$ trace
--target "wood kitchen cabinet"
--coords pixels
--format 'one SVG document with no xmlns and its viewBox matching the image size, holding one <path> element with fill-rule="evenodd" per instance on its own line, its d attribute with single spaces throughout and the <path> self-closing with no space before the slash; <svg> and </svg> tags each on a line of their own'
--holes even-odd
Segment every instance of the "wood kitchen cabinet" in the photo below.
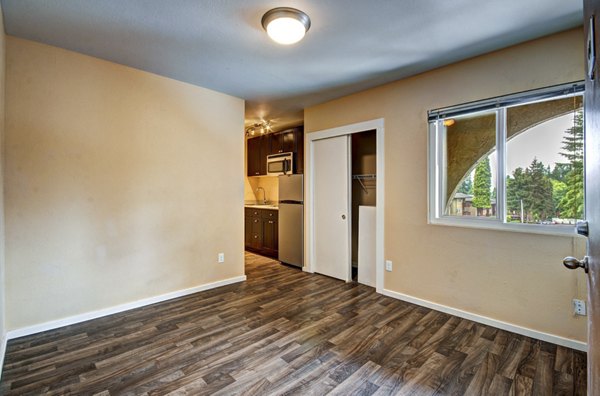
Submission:
<svg viewBox="0 0 600 396">
<path fill-rule="evenodd" d="M 263 235 L 262 244 L 263 254 L 268 255 L 266 256 L 277 258 L 278 256 L 278 220 L 273 220 L 263 219 Z"/>
<path fill-rule="evenodd" d="M 246 213 L 245 218 L 245 245 L 246 249 L 252 245 L 253 236 L 252 231 L 252 224 L 254 219 Z"/>
<path fill-rule="evenodd" d="M 248 139 L 247 142 L 247 176 L 261 176 L 266 175 L 267 171 L 266 166 L 267 155 L 288 152 L 294 153 L 293 173 L 303 173 L 304 138 L 303 127 L 297 127 L 282 131 Z"/>
<path fill-rule="evenodd" d="M 249 208 L 245 208 L 245 249 L 256 253 L 277 259 L 278 257 L 278 214 L 277 210 Z"/>
<path fill-rule="evenodd" d="M 270 154 L 275 154 L 289 152 L 297 152 L 297 147 L 296 130 L 299 128 L 291 129 L 271 134 L 271 139 Z"/>
<path fill-rule="evenodd" d="M 267 171 L 266 164 L 266 157 L 270 154 L 271 142 L 271 135 L 266 135 L 253 138 L 247 139 L 247 176 L 259 176 L 266 175 Z"/>
<path fill-rule="evenodd" d="M 247 176 L 257 176 L 261 174 L 261 140 L 260 136 L 259 138 L 252 138 L 247 140 Z"/>
<path fill-rule="evenodd" d="M 304 137 L 303 126 L 297 130 L 295 134 L 296 144 L 296 149 L 294 157 L 294 173 L 299 174 L 303 174 L 304 166 Z"/>
<path fill-rule="evenodd" d="M 266 159 L 269 154 L 271 143 L 272 138 L 271 135 L 260 136 L 260 149 L 259 153 L 260 159 L 260 163 L 259 170 L 261 175 L 267 175 L 267 166 Z"/>
</svg>

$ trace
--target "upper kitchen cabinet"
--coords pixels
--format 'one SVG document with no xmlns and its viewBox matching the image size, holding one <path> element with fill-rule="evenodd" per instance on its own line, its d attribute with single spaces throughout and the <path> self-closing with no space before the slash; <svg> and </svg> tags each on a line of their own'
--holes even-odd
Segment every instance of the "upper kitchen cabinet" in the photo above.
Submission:
<svg viewBox="0 0 600 396">
<path fill-rule="evenodd" d="M 304 150 L 303 135 L 303 127 L 297 127 L 278 132 L 272 134 L 270 154 L 286 153 L 291 151 L 294 155 L 293 173 L 302 174 L 303 172 L 303 154 Z"/>
<path fill-rule="evenodd" d="M 266 158 L 269 153 L 271 145 L 271 135 L 266 135 L 253 138 L 247 139 L 247 176 L 257 176 L 266 175 Z"/>
<path fill-rule="evenodd" d="M 295 135 L 296 145 L 296 149 L 294 157 L 294 165 L 295 173 L 299 174 L 303 174 L 304 158 L 304 139 L 303 126 L 296 131 Z"/>
<path fill-rule="evenodd" d="M 269 153 L 270 148 L 271 144 L 271 137 L 270 135 L 266 135 L 261 137 L 260 146 L 260 174 L 262 175 L 266 175 L 267 173 L 267 167 L 266 158 Z"/>
<path fill-rule="evenodd" d="M 291 129 L 275 133 L 271 135 L 271 143 L 270 154 L 275 154 L 289 152 L 297 152 L 297 136 L 296 138 L 298 128 L 293 128 L 295 129 Z"/>
<path fill-rule="evenodd" d="M 266 175 L 266 165 L 267 155 L 290 152 L 294 153 L 293 173 L 303 173 L 303 165 L 304 141 L 303 127 L 298 127 L 253 138 L 247 139 L 247 162 L 248 176 L 259 176 Z"/>
<path fill-rule="evenodd" d="M 262 137 L 255 138 L 247 139 L 247 176 L 256 176 L 260 175 L 261 167 L 261 141 Z"/>
</svg>

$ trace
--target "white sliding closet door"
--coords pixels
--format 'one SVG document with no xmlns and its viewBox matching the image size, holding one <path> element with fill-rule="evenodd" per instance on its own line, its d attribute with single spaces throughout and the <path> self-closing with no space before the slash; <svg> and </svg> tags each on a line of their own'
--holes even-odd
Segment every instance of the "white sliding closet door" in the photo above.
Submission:
<svg viewBox="0 0 600 396">
<path fill-rule="evenodd" d="M 350 249 L 351 233 L 350 204 L 350 162 L 351 156 L 349 135 L 335 137 L 313 141 L 314 215 L 314 271 L 329 276 L 346 281 L 351 281 Z"/>
</svg>

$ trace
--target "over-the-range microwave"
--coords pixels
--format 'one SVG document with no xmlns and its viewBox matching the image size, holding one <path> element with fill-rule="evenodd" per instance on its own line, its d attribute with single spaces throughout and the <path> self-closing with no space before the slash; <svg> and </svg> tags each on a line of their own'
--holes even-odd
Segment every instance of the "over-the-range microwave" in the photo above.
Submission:
<svg viewBox="0 0 600 396">
<path fill-rule="evenodd" d="M 275 176 L 288 174 L 292 174 L 293 172 L 292 166 L 293 162 L 293 155 L 293 152 L 284 153 L 269 155 L 267 157 L 267 176 Z"/>
</svg>

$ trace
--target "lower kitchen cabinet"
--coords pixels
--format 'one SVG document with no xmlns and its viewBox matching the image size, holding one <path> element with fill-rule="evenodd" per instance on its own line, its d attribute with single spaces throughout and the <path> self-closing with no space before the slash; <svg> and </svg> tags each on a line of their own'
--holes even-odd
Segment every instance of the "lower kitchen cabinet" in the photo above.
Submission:
<svg viewBox="0 0 600 396">
<path fill-rule="evenodd" d="M 275 210 L 263 209 L 245 208 L 245 246 L 246 250 L 277 259 L 278 255 L 278 212 Z"/>
<path fill-rule="evenodd" d="M 263 219 L 263 233 L 262 248 L 265 255 L 276 258 L 278 257 L 278 220 L 271 220 Z"/>
<path fill-rule="evenodd" d="M 253 218 L 252 221 L 251 228 L 252 238 L 250 246 L 253 249 L 258 250 L 262 249 L 263 243 L 263 221 L 259 218 Z"/>
</svg>

